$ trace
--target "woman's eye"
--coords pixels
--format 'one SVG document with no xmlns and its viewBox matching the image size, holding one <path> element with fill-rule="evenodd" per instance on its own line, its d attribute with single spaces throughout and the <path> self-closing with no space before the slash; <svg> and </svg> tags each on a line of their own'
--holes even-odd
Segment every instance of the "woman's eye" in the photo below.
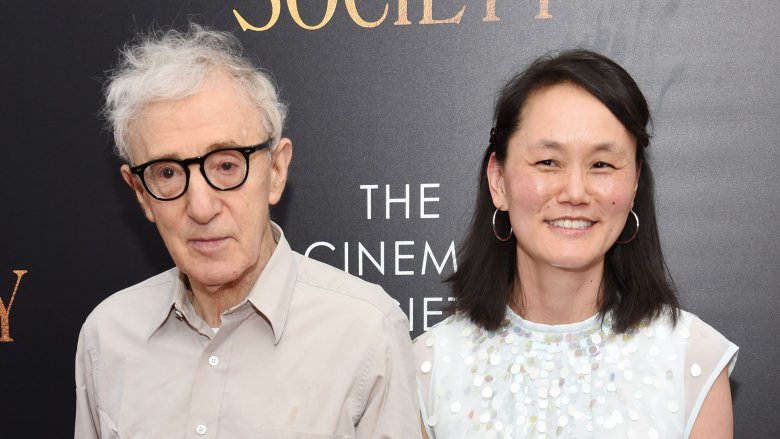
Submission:
<svg viewBox="0 0 780 439">
<path fill-rule="evenodd" d="M 593 166 L 594 168 L 599 169 L 613 168 L 615 167 L 610 164 L 605 162 L 596 162 Z"/>
</svg>

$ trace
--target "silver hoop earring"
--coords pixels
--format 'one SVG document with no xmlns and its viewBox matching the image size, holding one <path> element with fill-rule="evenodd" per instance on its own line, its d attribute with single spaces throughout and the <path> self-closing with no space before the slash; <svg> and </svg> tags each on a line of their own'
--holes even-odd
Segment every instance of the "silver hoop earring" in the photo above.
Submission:
<svg viewBox="0 0 780 439">
<path fill-rule="evenodd" d="M 493 215 L 492 220 L 492 227 L 494 235 L 498 240 L 504 242 L 508 241 L 511 237 L 513 232 L 512 229 L 511 224 L 509 234 L 505 237 L 501 237 L 498 233 L 496 227 L 496 216 L 500 209 L 496 208 Z"/>
<path fill-rule="evenodd" d="M 617 244 L 621 244 L 622 245 L 627 244 L 633 241 L 636 237 L 638 233 L 639 227 L 639 219 L 637 214 L 631 208 L 630 212 L 633 216 L 635 220 L 636 226 L 636 228 L 634 232 L 628 240 L 624 241 L 616 241 Z"/>
</svg>

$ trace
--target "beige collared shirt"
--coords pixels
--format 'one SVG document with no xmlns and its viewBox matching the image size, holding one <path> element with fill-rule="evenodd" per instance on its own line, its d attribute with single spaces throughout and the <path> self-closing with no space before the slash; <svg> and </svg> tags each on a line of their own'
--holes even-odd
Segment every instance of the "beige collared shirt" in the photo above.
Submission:
<svg viewBox="0 0 780 439">
<path fill-rule="evenodd" d="M 175 268 L 109 297 L 92 312 L 81 330 L 76 357 L 76 438 L 206 439 L 213 438 L 323 439 L 328 438 L 420 438 L 420 432 L 407 317 L 381 288 L 294 252 L 277 227 L 279 241 L 273 255 L 245 301 L 221 314 L 222 327 L 216 333 L 195 313 L 181 273 Z"/>
</svg>

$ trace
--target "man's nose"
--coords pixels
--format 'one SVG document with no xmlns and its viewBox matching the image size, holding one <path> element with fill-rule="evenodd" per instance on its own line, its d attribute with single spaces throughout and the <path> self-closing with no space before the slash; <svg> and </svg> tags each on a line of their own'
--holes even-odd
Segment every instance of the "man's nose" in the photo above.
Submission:
<svg viewBox="0 0 780 439">
<path fill-rule="evenodd" d="M 186 194 L 187 208 L 187 215 L 197 223 L 202 224 L 206 224 L 221 212 L 222 207 L 222 203 L 218 195 L 218 191 L 211 187 L 198 169 L 194 167 L 190 173 L 190 179 Z"/>
</svg>

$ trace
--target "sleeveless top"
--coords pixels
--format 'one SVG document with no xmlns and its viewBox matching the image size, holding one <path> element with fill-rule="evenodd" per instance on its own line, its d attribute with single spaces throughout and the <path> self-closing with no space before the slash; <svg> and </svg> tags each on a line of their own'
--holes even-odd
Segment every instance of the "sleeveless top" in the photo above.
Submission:
<svg viewBox="0 0 780 439">
<path fill-rule="evenodd" d="M 731 374 L 739 348 L 693 314 L 682 311 L 674 328 L 666 315 L 621 335 L 612 331 L 609 317 L 602 319 L 597 315 L 578 323 L 555 325 L 539 324 L 524 320 L 507 307 L 505 323 L 497 331 L 486 331 L 476 326 L 464 315 L 454 314 L 414 340 L 422 419 L 430 439 L 496 438 L 501 439 L 544 438 L 617 438 L 668 439 L 688 437 L 707 393 L 725 367 Z"/>
</svg>

